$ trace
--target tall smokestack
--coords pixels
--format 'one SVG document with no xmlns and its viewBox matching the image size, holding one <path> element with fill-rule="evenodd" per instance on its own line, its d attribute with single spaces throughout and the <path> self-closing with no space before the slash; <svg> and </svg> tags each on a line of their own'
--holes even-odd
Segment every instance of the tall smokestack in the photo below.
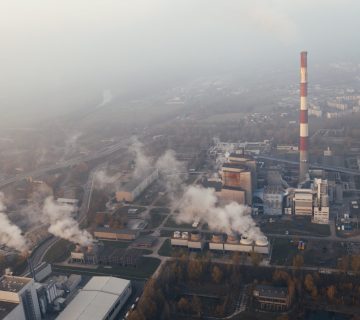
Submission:
<svg viewBox="0 0 360 320">
<path fill-rule="evenodd" d="M 307 93 L 307 51 L 301 52 L 301 56 L 300 63 L 301 61 L 300 70 L 300 143 L 299 147 L 300 151 L 299 181 L 300 183 L 305 181 L 307 176 L 309 167 L 308 158 L 308 116 Z"/>
</svg>

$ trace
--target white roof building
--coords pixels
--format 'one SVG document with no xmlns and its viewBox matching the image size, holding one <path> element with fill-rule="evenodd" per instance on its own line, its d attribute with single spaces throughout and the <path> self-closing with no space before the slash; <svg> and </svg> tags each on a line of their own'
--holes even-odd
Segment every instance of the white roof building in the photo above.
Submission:
<svg viewBox="0 0 360 320">
<path fill-rule="evenodd" d="M 96 276 L 91 278 L 91 279 L 87 284 L 77 295 L 57 318 L 59 320 L 66 320 L 70 319 L 77 320 L 89 320 L 114 319 L 131 294 L 131 281 L 119 278 Z"/>
</svg>

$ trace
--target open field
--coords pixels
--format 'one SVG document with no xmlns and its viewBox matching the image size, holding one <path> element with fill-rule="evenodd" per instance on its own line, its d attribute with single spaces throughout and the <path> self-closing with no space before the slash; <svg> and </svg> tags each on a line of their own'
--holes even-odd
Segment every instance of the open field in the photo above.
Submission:
<svg viewBox="0 0 360 320">
<path fill-rule="evenodd" d="M 315 224 L 311 223 L 310 218 L 296 218 L 291 220 L 279 220 L 271 223 L 267 222 L 260 225 L 261 229 L 264 233 L 273 234 L 284 234 L 287 232 L 291 235 L 305 235 L 320 236 L 318 237 L 325 236 L 330 236 L 330 225 L 325 225 Z"/>
</svg>

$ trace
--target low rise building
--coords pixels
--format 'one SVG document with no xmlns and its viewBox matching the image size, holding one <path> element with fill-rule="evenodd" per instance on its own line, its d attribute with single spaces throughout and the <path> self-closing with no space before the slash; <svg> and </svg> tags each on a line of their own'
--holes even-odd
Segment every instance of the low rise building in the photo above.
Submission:
<svg viewBox="0 0 360 320">
<path fill-rule="evenodd" d="M 116 319 L 121 309 L 127 301 L 130 296 L 132 291 L 131 282 L 128 280 L 112 277 L 95 276 L 86 284 L 69 304 L 61 313 L 57 318 L 59 320 L 70 320 L 68 319 L 77 320 L 111 320 Z"/>
<path fill-rule="evenodd" d="M 255 301 L 258 308 L 263 310 L 274 311 L 284 311 L 288 310 L 291 305 L 292 299 L 286 287 L 278 287 L 263 285 L 257 285 L 253 291 L 253 297 Z"/>
</svg>

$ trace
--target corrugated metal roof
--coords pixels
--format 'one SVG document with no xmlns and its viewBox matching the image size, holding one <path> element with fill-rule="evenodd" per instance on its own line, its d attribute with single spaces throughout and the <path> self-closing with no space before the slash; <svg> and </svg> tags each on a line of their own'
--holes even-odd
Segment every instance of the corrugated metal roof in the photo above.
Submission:
<svg viewBox="0 0 360 320">
<path fill-rule="evenodd" d="M 66 320 L 70 319 L 79 320 L 99 320 L 104 318 L 113 305 L 129 284 L 129 280 L 111 277 L 106 277 L 96 276 L 91 278 L 91 279 L 87 284 L 78 294 L 74 299 L 57 318 L 59 320 Z"/>
</svg>

